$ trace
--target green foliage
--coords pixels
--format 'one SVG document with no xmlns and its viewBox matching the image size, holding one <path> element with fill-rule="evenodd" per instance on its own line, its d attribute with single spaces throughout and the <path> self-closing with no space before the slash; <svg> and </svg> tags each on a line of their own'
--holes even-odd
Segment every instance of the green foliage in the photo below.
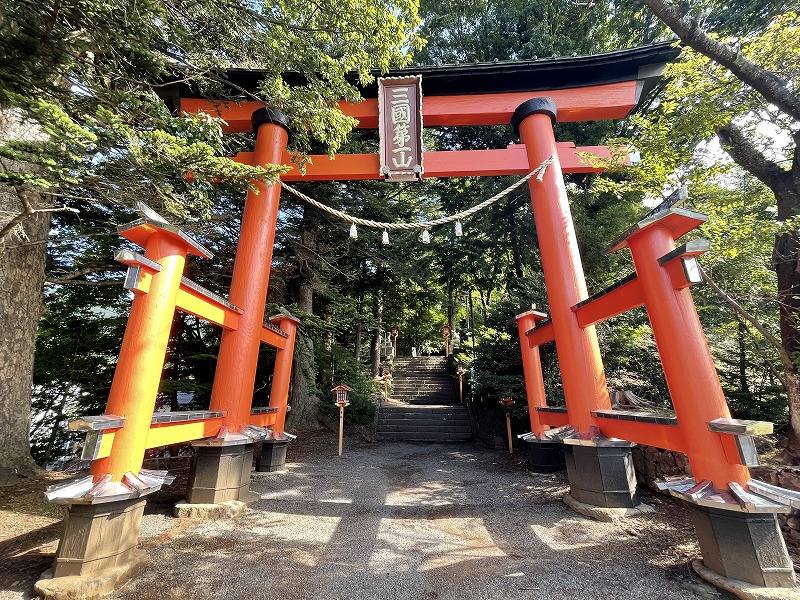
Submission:
<svg viewBox="0 0 800 600">
<path fill-rule="evenodd" d="M 0 155 L 36 166 L 35 175 L 21 174 L 13 162 L 4 166 L 2 180 L 43 188 L 64 198 L 91 198 L 93 202 L 129 204 L 140 198 L 182 218 L 207 216 L 218 188 L 230 184 L 240 191 L 253 180 L 272 181 L 283 171 L 279 166 L 251 167 L 230 162 L 218 120 L 205 116 L 171 115 L 158 94 L 165 92 L 164 80 L 191 78 L 202 88 L 221 94 L 225 81 L 219 70 L 234 67 L 264 69 L 265 79 L 261 94 L 251 98 L 280 107 L 294 121 L 296 150 L 306 153 L 315 140 L 334 153 L 355 123 L 335 109 L 339 99 L 359 100 L 356 84 L 372 81 L 373 72 L 409 62 L 408 52 L 421 44 L 412 31 L 417 23 L 415 0 L 399 0 L 390 3 L 361 0 L 317 2 L 313 8 L 293 0 L 262 4 L 247 2 L 193 2 L 106 0 L 99 2 L 73 0 L 41 3 L 22 2 L 5 4 L 0 15 L 0 105 L 21 109 L 40 134 L 3 142 Z M 299 75 L 290 87 L 280 75 L 292 70 Z"/>
<path fill-rule="evenodd" d="M 631 170 L 631 177 L 640 190 L 651 194 L 667 185 L 682 183 L 700 184 L 730 175 L 733 163 L 718 159 L 719 152 L 707 145 L 718 129 L 732 122 L 744 132 L 754 146 L 769 149 L 767 153 L 778 164 L 789 164 L 794 147 L 791 135 L 794 125 L 791 118 L 777 110 L 725 68 L 689 48 L 685 48 L 679 60 L 669 64 L 665 73 L 667 84 L 659 96 L 657 103 L 650 111 L 631 116 L 628 137 L 616 141 L 640 149 L 642 158 L 641 167 Z M 763 69 L 780 74 L 788 81 L 797 81 L 800 50 L 800 18 L 796 13 L 788 12 L 773 20 L 766 29 L 741 41 L 741 53 Z"/>
<path fill-rule="evenodd" d="M 335 346 L 328 350 L 323 349 L 317 352 L 317 364 L 330 364 L 331 389 L 337 385 L 346 385 L 353 390 L 347 395 L 350 406 L 345 409 L 345 420 L 354 422 L 372 428 L 376 410 L 376 385 L 365 368 L 354 360 L 348 349 Z M 321 411 L 331 417 L 338 416 L 338 408 L 335 404 L 335 394 L 329 390 L 325 390 L 322 396 Z"/>
</svg>

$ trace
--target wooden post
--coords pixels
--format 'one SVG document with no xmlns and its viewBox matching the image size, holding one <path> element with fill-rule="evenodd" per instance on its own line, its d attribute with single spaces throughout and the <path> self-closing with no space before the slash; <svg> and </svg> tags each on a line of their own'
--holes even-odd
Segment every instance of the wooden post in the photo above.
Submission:
<svg viewBox="0 0 800 600">
<path fill-rule="evenodd" d="M 459 402 L 463 404 L 463 373 L 458 373 L 459 379 Z"/>
<path fill-rule="evenodd" d="M 341 456 L 343 449 L 343 428 L 344 410 L 344 406 L 340 404 L 339 427 L 339 436 L 338 455 Z"/>
<path fill-rule="evenodd" d="M 507 431 L 508 443 L 509 453 L 513 455 L 513 442 L 512 437 L 511 422 L 510 413 L 506 411 L 506 419 Z"/>
<path fill-rule="evenodd" d="M 528 311 L 515 317 L 517 323 L 521 350 L 523 369 L 526 387 L 526 394 L 529 411 L 530 424 L 532 433 L 539 434 L 550 427 L 541 423 L 537 407 L 547 407 L 539 348 L 530 346 L 527 335 L 528 331 L 535 328 L 537 322 L 545 319 L 546 315 L 533 311 Z"/>
</svg>

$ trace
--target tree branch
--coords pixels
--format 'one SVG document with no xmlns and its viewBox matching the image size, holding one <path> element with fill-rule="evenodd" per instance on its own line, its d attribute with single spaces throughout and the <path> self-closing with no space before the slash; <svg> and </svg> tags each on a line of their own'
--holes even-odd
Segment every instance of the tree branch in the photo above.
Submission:
<svg viewBox="0 0 800 600">
<path fill-rule="evenodd" d="M 720 296 L 724 301 L 730 305 L 733 310 L 756 329 L 779 353 L 781 360 L 785 367 L 794 369 L 791 358 L 784 348 L 779 339 L 772 334 L 752 315 L 746 310 L 728 294 L 719 287 L 701 267 L 702 276 L 704 280 L 716 294 Z"/>
<path fill-rule="evenodd" d="M 0 230 L 0 241 L 10 234 L 13 229 L 33 215 L 41 213 L 54 212 L 71 212 L 79 214 L 77 209 L 66 207 L 65 206 L 48 208 L 34 208 L 29 196 L 35 192 L 16 185 L 15 190 L 19 199 L 23 207 L 22 211 L 7 222 Z"/>
<path fill-rule="evenodd" d="M 748 137 L 733 123 L 728 124 L 717 128 L 717 134 L 723 147 L 734 160 L 738 164 L 756 177 L 770 189 L 776 191 L 789 183 L 790 174 L 775 163 L 769 160 L 753 145 Z"/>
<path fill-rule="evenodd" d="M 95 281 L 64 279 L 65 280 L 48 280 L 44 282 L 44 286 L 63 285 L 78 285 L 95 287 L 112 286 L 118 286 L 124 284 L 124 279 L 120 279 Z"/>
<path fill-rule="evenodd" d="M 757 91 L 767 100 L 795 119 L 800 121 L 800 96 L 795 95 L 787 86 L 785 81 L 773 73 L 763 69 L 727 45 L 719 42 L 708 35 L 700 26 L 697 20 L 686 20 L 681 8 L 665 0 L 642 0 L 657 17 L 672 29 L 682 42 L 728 69 L 743 82 Z"/>
</svg>

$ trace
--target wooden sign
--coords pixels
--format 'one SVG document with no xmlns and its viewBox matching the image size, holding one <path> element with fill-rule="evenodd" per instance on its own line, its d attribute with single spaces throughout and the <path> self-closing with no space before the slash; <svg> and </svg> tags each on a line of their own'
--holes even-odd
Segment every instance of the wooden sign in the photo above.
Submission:
<svg viewBox="0 0 800 600">
<path fill-rule="evenodd" d="M 380 135 L 380 172 L 387 181 L 413 181 L 421 178 L 423 171 L 422 161 L 423 157 L 422 146 L 422 109 L 421 76 L 392 78 L 378 78 L 379 131 Z"/>
</svg>

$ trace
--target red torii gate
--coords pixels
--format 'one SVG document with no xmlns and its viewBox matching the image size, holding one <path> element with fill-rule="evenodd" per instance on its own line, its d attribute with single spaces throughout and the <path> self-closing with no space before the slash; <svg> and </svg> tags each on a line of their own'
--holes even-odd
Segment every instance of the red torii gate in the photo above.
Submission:
<svg viewBox="0 0 800 600">
<path fill-rule="evenodd" d="M 552 317 L 551 325 L 533 329 L 543 315 L 528 313 L 518 316 L 533 434 L 546 435 L 548 426 L 573 426 L 562 438 L 567 449 L 571 492 L 579 501 L 602 506 L 630 506 L 637 502 L 628 440 L 687 451 L 699 481 L 670 485 L 675 493 L 692 503 L 729 484 L 738 502 L 698 505 L 708 517 L 698 525 L 704 561 L 719 574 L 748 578 L 757 585 L 793 586 L 793 572 L 774 514 L 785 510 L 786 497 L 772 490 L 759 490 L 785 500 L 779 505 L 754 495 L 746 463 L 748 425 L 730 420 L 691 301 L 676 269 L 693 250 L 674 251 L 674 240 L 697 224 L 699 217 L 674 211 L 638 226 L 617 245 L 631 247 L 638 276 L 602 298 L 589 300 L 562 174 L 600 171 L 579 158 L 582 153 L 608 158 L 609 148 L 582 148 L 554 141 L 555 122 L 625 118 L 678 51 L 666 44 L 590 57 L 482 65 L 419 68 L 391 74 L 422 73 L 424 98 L 422 113 L 426 126 L 496 125 L 512 123 L 522 142 L 503 149 L 424 153 L 425 177 L 524 174 L 553 156 L 542 180 L 528 181 Z M 258 194 L 247 193 L 229 303 L 181 280 L 186 253 L 204 256 L 204 249 L 182 232 L 149 217 L 121 233 L 146 248 L 145 256 L 120 257 L 135 270 L 129 285 L 137 294 L 106 415 L 80 423 L 94 435 L 93 478 L 79 489 L 62 488 L 51 493 L 71 508 L 56 562 L 56 576 L 76 574 L 99 578 L 111 569 L 124 570 L 137 561 L 135 551 L 144 494 L 156 490 L 167 474 L 141 471 L 143 449 L 162 443 L 195 440 L 198 448 L 190 479 L 188 505 L 247 500 L 252 442 L 264 436 L 255 426 L 271 426 L 274 433 L 282 434 L 296 321 L 284 315 L 275 319 L 280 331 L 264 326 L 263 319 L 281 187 L 258 184 Z M 648 308 L 661 355 L 672 353 L 668 376 L 680 423 L 674 431 L 611 410 L 594 323 L 642 303 Z M 151 412 L 166 343 L 164 331 L 177 307 L 224 326 L 210 409 L 180 425 L 157 423 Z M 165 94 L 176 110 L 207 113 L 225 119 L 227 132 L 256 132 L 255 150 L 235 158 L 253 165 L 287 164 L 288 122 L 280 112 L 254 103 L 223 103 L 197 97 L 189 85 L 178 84 Z M 304 177 L 295 168 L 283 181 L 380 179 L 379 155 L 314 156 Z M 262 340 L 279 347 L 269 417 L 252 413 L 251 404 L 258 349 Z M 538 362 L 538 346 L 553 339 L 557 344 L 567 405 L 566 411 L 546 407 Z M 378 106 L 369 87 L 361 104 L 341 103 L 340 110 L 359 120 L 359 127 L 377 128 Z M 679 382 L 687 369 L 701 373 L 704 396 L 688 398 L 690 390 Z M 255 88 L 258 72 L 232 70 L 227 77 L 241 89 Z M 115 515 L 113 551 L 99 543 L 109 514 Z M 742 561 L 742 537 L 769 544 L 768 554 L 754 542 Z M 280 466 L 284 457 L 278 449 L 269 456 L 270 465 Z M 679 342 L 691 344 L 693 351 L 677 357 Z M 730 530 L 736 532 L 734 545 L 724 539 Z M 147 353 L 135 346 L 146 340 Z"/>
</svg>

